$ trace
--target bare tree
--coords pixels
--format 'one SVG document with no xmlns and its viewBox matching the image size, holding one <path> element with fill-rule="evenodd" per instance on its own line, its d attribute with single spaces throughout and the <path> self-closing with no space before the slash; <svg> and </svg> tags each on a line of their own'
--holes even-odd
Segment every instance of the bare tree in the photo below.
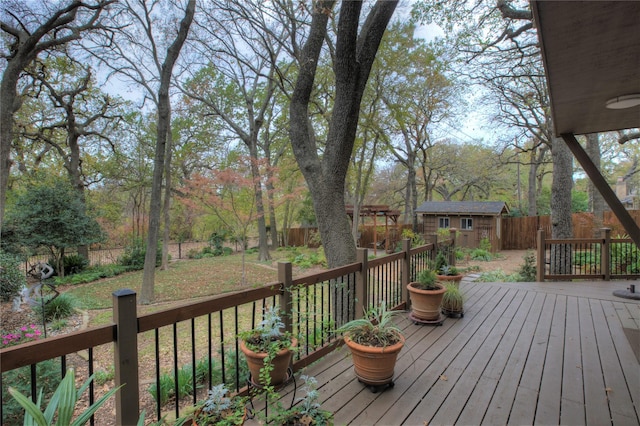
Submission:
<svg viewBox="0 0 640 426">
<path fill-rule="evenodd" d="M 157 130 L 150 207 L 149 225 L 143 281 L 140 299 L 140 303 L 150 303 L 154 297 L 154 287 L 157 247 L 162 207 L 162 182 L 167 159 L 167 153 L 171 148 L 168 138 L 171 116 L 170 86 L 174 68 L 186 39 L 195 13 L 196 4 L 195 0 L 188 1 L 183 12 L 184 16 L 176 28 L 162 0 L 147 1 L 143 0 L 127 0 L 119 3 L 112 25 L 118 28 L 112 39 L 94 40 L 85 46 L 90 53 L 106 67 L 144 89 L 145 99 L 150 99 L 157 109 Z M 170 44 L 169 32 L 175 32 L 175 36 Z M 176 5 L 172 2 L 168 2 L 170 8 Z"/>
<path fill-rule="evenodd" d="M 22 100 L 17 91 L 20 77 L 23 72 L 41 53 L 58 49 L 73 41 L 80 39 L 83 33 L 102 28 L 101 14 L 114 0 L 80 1 L 57 3 L 53 6 L 50 2 L 44 1 L 38 4 L 17 0 L 3 2 L 0 29 L 7 43 L 0 56 L 5 63 L 5 67 L 0 84 L 0 99 L 2 106 L 0 110 L 0 228 L 4 214 L 6 197 L 9 181 L 9 174 L 12 163 L 10 156 L 13 137 L 13 116 L 20 109 Z"/>
<path fill-rule="evenodd" d="M 386 27 L 398 2 L 378 0 L 369 12 L 364 23 L 360 26 L 361 1 L 342 1 L 336 31 L 334 72 L 336 82 L 333 108 L 323 154 L 319 155 L 316 137 L 310 124 L 308 114 L 320 53 L 327 37 L 327 26 L 335 1 L 320 1 L 314 4 L 311 25 L 308 36 L 298 58 L 300 67 L 290 105 L 290 137 L 295 157 L 309 187 L 329 267 L 335 267 L 356 261 L 356 250 L 345 208 L 345 179 L 353 149 L 361 101 L 375 56 Z"/>
</svg>

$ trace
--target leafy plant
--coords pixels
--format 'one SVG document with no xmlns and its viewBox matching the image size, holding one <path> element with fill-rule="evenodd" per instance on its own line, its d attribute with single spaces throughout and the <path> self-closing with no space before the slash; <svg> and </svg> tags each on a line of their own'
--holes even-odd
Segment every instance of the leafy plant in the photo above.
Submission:
<svg viewBox="0 0 640 426">
<path fill-rule="evenodd" d="M 195 406 L 192 413 L 189 413 L 177 420 L 176 426 L 180 426 L 190 420 L 196 425 L 211 425 L 224 426 L 243 425 L 247 411 L 245 407 L 246 402 L 246 398 L 237 396 L 231 397 L 227 396 L 229 391 L 223 383 L 212 387 L 208 392 L 207 399 Z"/>
<path fill-rule="evenodd" d="M 440 275 L 449 276 L 453 276 L 458 275 L 458 271 L 456 267 L 451 265 L 447 265 L 443 266 L 439 269 Z"/>
<path fill-rule="evenodd" d="M 144 264 L 146 253 L 146 243 L 140 238 L 136 238 L 131 245 L 125 247 L 123 255 L 118 259 L 118 263 L 124 266 L 128 266 L 136 270 L 144 269 Z M 160 265 L 162 258 L 162 251 L 159 243 L 159 248 L 156 252 L 156 266 Z"/>
<path fill-rule="evenodd" d="M 42 426 L 52 425 L 55 417 L 56 423 L 54 424 L 76 426 L 83 425 L 89 421 L 91 417 L 120 387 L 114 388 L 108 391 L 93 404 L 80 413 L 72 422 L 76 404 L 81 395 L 88 387 L 94 376 L 91 376 L 77 391 L 75 387 L 75 373 L 73 369 L 69 369 L 55 391 L 47 407 L 43 412 L 40 408 L 42 401 L 42 389 L 40 392 L 37 402 L 35 403 L 14 388 L 10 387 L 9 392 L 13 397 L 25 410 L 25 414 L 24 425 L 31 424 Z"/>
<path fill-rule="evenodd" d="M 462 294 L 458 286 L 452 283 L 444 284 L 446 289 L 442 299 L 441 306 L 444 311 L 455 312 L 461 312 L 463 309 L 463 303 L 464 299 Z"/>
<path fill-rule="evenodd" d="M 520 268 L 518 272 L 521 279 L 518 281 L 531 282 L 536 282 L 537 270 L 535 253 L 531 250 L 526 252 L 526 253 L 523 259 L 524 263 Z"/>
<path fill-rule="evenodd" d="M 26 278 L 20 267 L 20 260 L 15 256 L 0 250 L 0 300 L 4 302 L 11 301 L 14 297 L 19 296 L 20 292 L 26 285 Z"/>
<path fill-rule="evenodd" d="M 436 276 L 435 272 L 429 269 L 426 269 L 419 272 L 416 277 L 416 281 L 412 285 L 417 288 L 424 290 L 435 290 L 439 288 L 436 282 Z"/>
<path fill-rule="evenodd" d="M 371 308 L 364 312 L 364 317 L 352 320 L 338 328 L 335 332 L 346 334 L 350 339 L 359 344 L 368 346 L 381 347 L 392 345 L 402 340 L 402 331 L 392 323 L 393 316 L 397 314 L 397 311 L 387 310 L 386 303 L 382 302 L 379 306 Z"/>
<path fill-rule="evenodd" d="M 273 424 L 284 425 L 327 425 L 332 424 L 333 415 L 330 411 L 321 409 L 321 405 L 318 401 L 319 397 L 319 393 L 317 390 L 317 381 L 314 377 L 302 375 L 301 378 L 305 383 L 300 390 L 305 396 L 297 399 L 297 405 L 288 409 L 283 409 L 277 406 L 275 415 L 268 421 Z"/>
<path fill-rule="evenodd" d="M 192 394 L 194 389 L 193 376 L 193 369 L 191 365 L 186 365 L 178 370 L 178 376 L 177 374 L 178 382 L 178 398 L 182 398 L 187 395 Z"/>
<path fill-rule="evenodd" d="M 148 391 L 157 403 L 159 400 L 160 405 L 164 405 L 168 402 L 169 398 L 175 394 L 174 380 L 172 376 L 166 373 L 161 373 L 159 380 L 159 395 L 158 392 L 158 388 L 157 383 L 153 383 L 149 386 Z"/>
<path fill-rule="evenodd" d="M 64 275 L 68 275 L 75 274 L 79 273 L 86 269 L 89 264 L 88 260 L 82 256 L 78 254 L 74 254 L 72 255 L 67 255 L 63 257 L 63 261 Z"/>
<path fill-rule="evenodd" d="M 75 311 L 75 309 L 78 304 L 77 299 L 70 294 L 64 293 L 60 293 L 57 297 L 47 300 L 44 305 L 38 304 L 33 306 L 33 310 L 41 317 L 44 309 L 44 317 L 46 321 L 49 321 L 66 318 L 72 315 Z"/>
<path fill-rule="evenodd" d="M 471 251 L 470 256 L 472 260 L 489 261 L 491 261 L 493 257 L 491 253 L 490 252 L 486 250 L 481 248 L 478 248 Z"/>
<path fill-rule="evenodd" d="M 240 334 L 240 336 L 245 342 L 248 348 L 255 352 L 263 352 L 278 351 L 291 346 L 291 334 L 283 331 L 284 325 L 278 312 L 276 307 L 270 307 L 265 310 L 263 319 L 255 329 Z"/>
<path fill-rule="evenodd" d="M 60 358 L 48 360 L 36 364 L 36 383 L 41 386 L 44 402 L 48 402 L 55 389 L 59 384 L 61 380 L 61 375 Z M 9 385 L 22 394 L 29 394 L 31 390 L 31 377 L 30 366 L 26 366 L 2 373 L 2 394 L 6 396 Z M 2 407 L 3 417 L 1 420 L 2 425 L 17 424 L 21 423 L 24 416 L 24 410 L 20 404 L 13 398 L 7 398 L 2 401 Z"/>
</svg>

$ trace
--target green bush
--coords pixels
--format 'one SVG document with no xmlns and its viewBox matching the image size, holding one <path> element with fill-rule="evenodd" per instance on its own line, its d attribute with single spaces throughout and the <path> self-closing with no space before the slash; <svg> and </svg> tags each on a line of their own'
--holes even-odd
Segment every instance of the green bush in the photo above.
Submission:
<svg viewBox="0 0 640 426">
<path fill-rule="evenodd" d="M 19 295 L 21 290 L 26 284 L 26 278 L 20 267 L 20 262 L 18 258 L 10 254 L 0 250 L 0 299 L 4 302 L 10 301 L 15 297 Z"/>
<path fill-rule="evenodd" d="M 188 395 L 193 393 L 194 388 L 193 377 L 193 369 L 191 365 L 186 365 L 178 370 L 178 398 L 182 398 Z"/>
<path fill-rule="evenodd" d="M 535 282 L 537 274 L 537 269 L 535 253 L 529 249 L 524 257 L 524 264 L 520 268 L 518 272 L 520 276 L 520 281 L 529 282 Z"/>
<path fill-rule="evenodd" d="M 89 263 L 87 259 L 82 256 L 78 254 L 64 256 L 63 261 L 64 275 L 70 275 L 79 273 L 83 271 L 88 267 Z"/>
<path fill-rule="evenodd" d="M 114 264 L 109 265 L 97 266 L 91 267 L 80 273 L 63 277 L 55 277 L 55 285 L 76 285 L 95 281 L 104 278 L 112 277 L 134 270 L 133 267 Z"/>
<path fill-rule="evenodd" d="M 26 366 L 17 369 L 11 370 L 2 374 L 2 395 L 7 397 L 3 398 L 2 405 L 3 416 L 1 424 L 6 425 L 23 425 L 24 410 L 16 400 L 8 396 L 8 387 L 10 386 L 25 395 L 30 395 L 31 389 L 30 383 L 31 383 L 30 367 Z M 44 403 L 48 402 L 56 388 L 61 381 L 61 373 L 60 358 L 41 362 L 36 365 L 36 381 L 37 387 L 43 389 Z"/>
<path fill-rule="evenodd" d="M 146 245 L 141 238 L 136 238 L 131 245 L 125 247 L 123 255 L 118 260 L 119 264 L 133 268 L 135 270 L 139 270 L 144 268 L 144 264 L 146 253 Z M 156 266 L 160 266 L 162 259 L 162 250 L 159 242 L 159 246 L 156 252 Z"/>
<path fill-rule="evenodd" d="M 480 282 L 515 282 L 522 281 L 521 275 L 517 273 L 511 274 L 507 274 L 503 271 L 501 269 L 497 269 L 497 270 L 485 272 L 481 274 L 477 281 Z"/>
<path fill-rule="evenodd" d="M 472 260 L 489 261 L 491 261 L 493 258 L 492 254 L 488 251 L 484 249 L 478 248 L 471 251 L 470 256 Z"/>
<path fill-rule="evenodd" d="M 66 318 L 72 315 L 75 311 L 75 309 L 78 304 L 77 299 L 70 294 L 66 293 L 61 293 L 55 298 L 46 300 L 44 307 L 40 304 L 34 305 L 33 309 L 40 318 L 43 314 L 43 308 L 44 310 L 44 317 L 46 321 L 52 321 Z"/>
</svg>

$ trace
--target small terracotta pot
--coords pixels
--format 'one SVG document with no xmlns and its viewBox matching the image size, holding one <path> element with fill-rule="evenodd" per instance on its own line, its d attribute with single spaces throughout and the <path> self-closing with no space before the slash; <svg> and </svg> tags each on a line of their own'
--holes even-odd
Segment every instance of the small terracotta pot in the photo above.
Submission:
<svg viewBox="0 0 640 426">
<path fill-rule="evenodd" d="M 405 340 L 403 336 L 400 336 L 401 340 L 397 343 L 386 347 L 375 347 L 362 345 L 355 342 L 345 335 L 344 341 L 351 351 L 353 360 L 355 373 L 359 380 L 364 383 L 370 385 L 384 385 L 392 382 L 397 356 L 404 344 Z"/>
<path fill-rule="evenodd" d="M 424 321 L 437 321 L 440 319 L 441 305 L 442 298 L 446 290 L 444 286 L 440 284 L 435 284 L 440 288 L 436 290 L 423 290 L 414 286 L 413 283 L 409 283 L 407 287 L 410 294 L 411 302 L 411 308 L 412 314 L 416 319 Z"/>
<path fill-rule="evenodd" d="M 293 352 L 291 349 L 297 346 L 297 339 L 292 338 L 292 343 L 290 347 L 280 350 L 272 361 L 273 369 L 270 373 L 271 385 L 276 386 L 281 384 L 287 380 L 287 370 L 291 363 Z M 264 365 L 264 360 L 268 354 L 262 352 L 258 353 L 253 351 L 248 348 L 243 339 L 240 342 L 240 348 L 245 355 L 251 376 L 252 382 L 257 385 L 264 385 L 260 377 L 260 371 Z"/>
<path fill-rule="evenodd" d="M 460 282 L 464 276 L 463 274 L 459 274 L 455 275 L 436 275 L 438 281 L 452 283 L 458 287 Z"/>
</svg>

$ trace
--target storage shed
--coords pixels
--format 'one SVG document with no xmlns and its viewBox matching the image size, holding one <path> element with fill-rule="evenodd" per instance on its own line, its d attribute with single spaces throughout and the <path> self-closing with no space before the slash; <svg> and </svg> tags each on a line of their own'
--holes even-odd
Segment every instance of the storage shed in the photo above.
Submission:
<svg viewBox="0 0 640 426">
<path fill-rule="evenodd" d="M 426 240 L 431 242 L 435 239 L 439 229 L 456 228 L 459 232 L 455 245 L 471 248 L 477 248 L 483 238 L 487 238 L 491 243 L 492 251 L 499 251 L 501 247 L 501 217 L 509 213 L 506 203 L 501 201 L 478 202 L 468 201 L 426 201 L 416 209 L 416 214 L 422 217 L 422 231 Z"/>
</svg>

